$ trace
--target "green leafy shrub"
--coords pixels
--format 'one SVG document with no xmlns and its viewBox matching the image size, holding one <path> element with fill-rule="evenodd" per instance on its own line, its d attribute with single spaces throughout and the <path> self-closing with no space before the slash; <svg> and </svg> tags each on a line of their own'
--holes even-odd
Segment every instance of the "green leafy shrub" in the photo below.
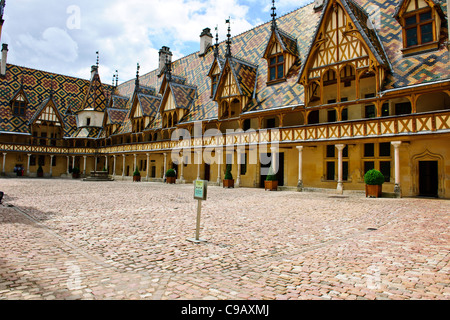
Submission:
<svg viewBox="0 0 450 320">
<path fill-rule="evenodd" d="M 224 180 L 233 180 L 233 177 L 231 171 L 231 167 L 232 169 L 231 165 L 227 165 L 226 168 L 226 172 L 224 178 Z"/>
<path fill-rule="evenodd" d="M 166 174 L 166 178 L 172 178 L 176 177 L 176 173 L 174 169 L 171 169 L 167 170 Z"/>
<path fill-rule="evenodd" d="M 381 185 L 385 182 L 385 178 L 383 174 L 380 171 L 373 169 L 365 173 L 364 180 L 367 185 Z"/>
<path fill-rule="evenodd" d="M 80 174 L 80 169 L 77 167 L 75 167 L 72 169 L 72 173 L 75 174 Z"/>
<path fill-rule="evenodd" d="M 269 170 L 269 172 L 266 178 L 266 181 L 278 181 L 276 174 L 274 174 L 272 167 Z"/>
<path fill-rule="evenodd" d="M 138 168 L 136 166 L 135 172 L 134 170 L 133 176 L 140 176 L 140 173 Z"/>
<path fill-rule="evenodd" d="M 37 173 L 43 173 L 43 169 L 41 165 L 40 164 L 37 170 Z"/>
</svg>

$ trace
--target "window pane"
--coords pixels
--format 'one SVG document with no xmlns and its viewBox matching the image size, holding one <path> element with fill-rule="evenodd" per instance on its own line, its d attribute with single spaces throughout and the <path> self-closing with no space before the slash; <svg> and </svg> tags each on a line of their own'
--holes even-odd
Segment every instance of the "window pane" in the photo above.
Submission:
<svg viewBox="0 0 450 320">
<path fill-rule="evenodd" d="M 328 122 L 336 122 L 337 117 L 336 114 L 337 116 L 336 110 L 329 110 L 328 113 Z"/>
<path fill-rule="evenodd" d="M 422 44 L 430 42 L 434 41 L 433 40 L 433 28 L 431 23 L 424 25 L 421 26 L 421 30 Z"/>
<path fill-rule="evenodd" d="M 412 110 L 411 103 L 409 102 L 405 102 L 407 103 L 400 103 L 395 105 L 395 109 L 396 115 L 398 115 L 411 114 Z"/>
<path fill-rule="evenodd" d="M 280 79 L 284 77 L 284 67 L 283 65 L 279 65 L 278 68 L 278 79 Z"/>
<path fill-rule="evenodd" d="M 349 171 L 349 163 L 347 162 L 343 162 L 343 181 L 348 181 Z"/>
<path fill-rule="evenodd" d="M 369 162 L 364 162 L 364 173 L 366 173 L 371 170 L 375 168 L 374 164 L 375 163 L 371 161 Z"/>
<path fill-rule="evenodd" d="M 19 108 L 18 107 L 14 107 L 14 113 L 13 111 L 14 115 L 18 115 L 19 113 Z"/>
<path fill-rule="evenodd" d="M 348 119 L 348 109 L 346 108 L 342 110 L 342 121 L 347 121 Z"/>
<path fill-rule="evenodd" d="M 368 105 L 370 106 L 366 106 L 365 110 L 366 114 L 366 118 L 375 118 L 376 116 L 376 110 L 374 105 Z"/>
<path fill-rule="evenodd" d="M 343 150 L 343 156 L 344 158 L 348 158 L 349 154 L 348 149 L 348 144 Z"/>
<path fill-rule="evenodd" d="M 407 27 L 408 26 L 416 24 L 416 17 L 415 15 L 411 17 L 405 19 L 405 23 Z"/>
<path fill-rule="evenodd" d="M 380 143 L 379 148 L 379 156 L 382 157 L 390 157 L 391 155 L 391 144 L 389 143 Z"/>
<path fill-rule="evenodd" d="M 278 56 L 278 63 L 284 62 L 284 57 L 285 56 L 282 55 Z"/>
<path fill-rule="evenodd" d="M 276 58 L 277 57 L 274 57 L 270 59 L 270 65 L 275 65 L 277 61 Z"/>
<path fill-rule="evenodd" d="M 390 103 L 385 103 L 384 105 L 383 103 L 382 110 L 382 116 L 385 117 L 390 115 L 389 104 Z"/>
<path fill-rule="evenodd" d="M 327 162 L 327 180 L 334 181 L 335 179 L 335 163 L 333 162 Z"/>
<path fill-rule="evenodd" d="M 365 144 L 364 147 L 364 157 L 374 157 L 374 144 Z"/>
<path fill-rule="evenodd" d="M 385 182 L 390 182 L 391 170 L 391 163 L 387 161 L 382 161 L 384 162 L 380 162 L 380 172 L 384 175 L 385 179 Z"/>
<path fill-rule="evenodd" d="M 423 22 L 429 20 L 433 19 L 432 18 L 432 16 L 431 11 L 428 12 L 420 14 L 420 21 Z"/>
<path fill-rule="evenodd" d="M 413 46 L 418 44 L 417 34 L 417 30 L 416 28 L 412 28 L 407 30 L 406 29 L 407 47 Z"/>
<path fill-rule="evenodd" d="M 335 146 L 333 145 L 328 145 L 327 148 L 327 158 L 335 158 Z"/>
<path fill-rule="evenodd" d="M 270 80 L 275 80 L 276 78 L 276 69 L 275 67 L 271 67 L 270 70 Z"/>
</svg>

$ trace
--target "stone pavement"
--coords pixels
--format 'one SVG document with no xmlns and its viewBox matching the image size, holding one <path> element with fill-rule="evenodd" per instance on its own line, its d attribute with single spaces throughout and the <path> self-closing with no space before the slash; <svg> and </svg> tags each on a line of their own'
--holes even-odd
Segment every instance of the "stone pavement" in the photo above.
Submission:
<svg viewBox="0 0 450 320">
<path fill-rule="evenodd" d="M 4 204 L 0 206 L 0 300 L 121 299 L 163 300 L 186 299 L 193 300 L 308 299 L 431 299 L 448 300 L 450 296 L 450 201 L 426 199 L 366 199 L 360 194 L 349 193 L 342 197 L 329 193 L 267 192 L 259 189 L 234 189 L 209 188 L 209 200 L 203 203 L 201 238 L 208 240 L 206 244 L 196 245 L 185 240 L 195 235 L 196 202 L 193 198 L 193 186 L 152 183 L 114 182 L 90 183 L 72 180 L 0 179 L 0 190 L 5 192 Z"/>
</svg>

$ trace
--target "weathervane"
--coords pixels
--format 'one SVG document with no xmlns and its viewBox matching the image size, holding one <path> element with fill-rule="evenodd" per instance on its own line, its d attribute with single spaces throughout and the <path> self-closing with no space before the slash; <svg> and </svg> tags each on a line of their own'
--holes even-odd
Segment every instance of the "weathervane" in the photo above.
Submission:
<svg viewBox="0 0 450 320">
<path fill-rule="evenodd" d="M 214 55 L 217 59 L 219 55 L 219 37 L 218 30 L 218 26 L 217 24 L 215 28 L 216 34 L 216 42 L 214 50 Z"/>
<path fill-rule="evenodd" d="M 272 9 L 272 15 L 271 13 L 272 21 L 272 30 L 275 30 L 277 26 L 276 23 L 276 17 L 277 17 L 275 4 L 275 0 L 272 0 L 272 4 L 273 4 L 271 11 Z"/>
</svg>

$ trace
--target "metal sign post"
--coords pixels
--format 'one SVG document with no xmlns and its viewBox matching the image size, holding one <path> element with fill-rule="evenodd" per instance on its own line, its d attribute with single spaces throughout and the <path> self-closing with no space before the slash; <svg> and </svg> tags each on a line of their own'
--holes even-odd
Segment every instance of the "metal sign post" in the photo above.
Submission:
<svg viewBox="0 0 450 320">
<path fill-rule="evenodd" d="M 194 200 L 198 200 L 197 215 L 196 234 L 195 238 L 188 238 L 187 240 L 191 242 L 198 243 L 203 243 L 208 241 L 200 239 L 200 227 L 201 217 L 202 201 L 208 200 L 207 199 L 207 181 L 198 180 L 194 182 L 195 189 L 194 190 Z"/>
</svg>

